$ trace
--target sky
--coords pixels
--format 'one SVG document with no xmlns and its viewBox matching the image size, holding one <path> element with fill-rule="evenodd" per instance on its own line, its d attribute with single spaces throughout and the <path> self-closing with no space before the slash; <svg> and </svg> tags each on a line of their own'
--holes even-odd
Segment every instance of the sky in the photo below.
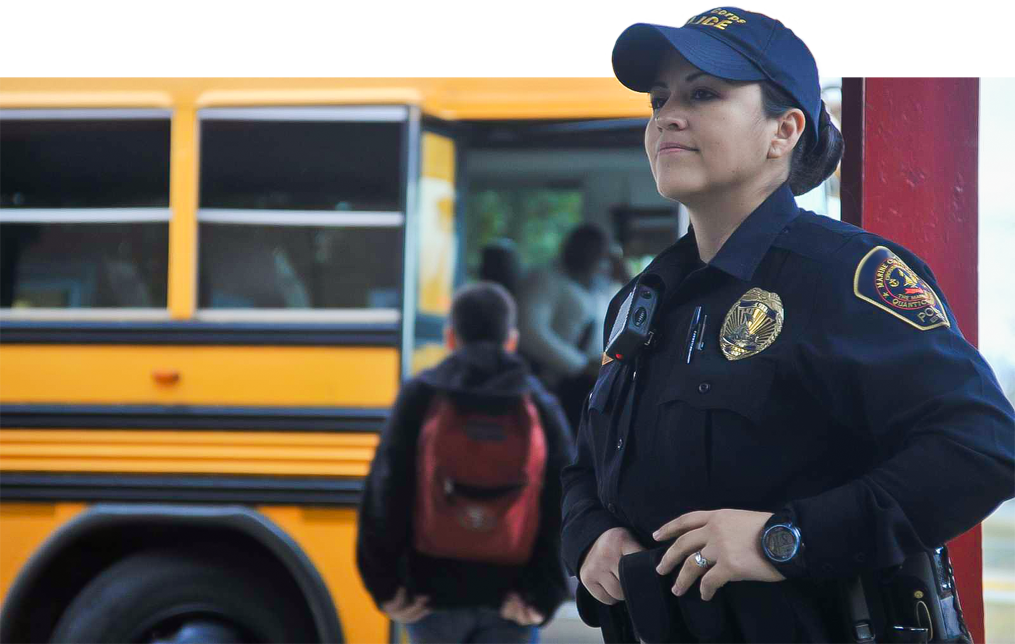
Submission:
<svg viewBox="0 0 1015 644">
<path fill-rule="evenodd" d="M 1011 117 L 1015 103 L 1015 82 L 1011 64 L 1011 49 L 1004 44 L 1012 35 L 1005 31 L 1005 22 L 995 18 L 1007 9 L 1009 0 L 980 0 L 979 9 L 979 315 L 979 347 L 1010 394 L 1015 390 L 1015 295 L 1008 291 L 1008 280 L 1015 275 L 1015 182 L 1012 176 L 1013 158 L 1015 151 L 1015 120 Z"/>
</svg>

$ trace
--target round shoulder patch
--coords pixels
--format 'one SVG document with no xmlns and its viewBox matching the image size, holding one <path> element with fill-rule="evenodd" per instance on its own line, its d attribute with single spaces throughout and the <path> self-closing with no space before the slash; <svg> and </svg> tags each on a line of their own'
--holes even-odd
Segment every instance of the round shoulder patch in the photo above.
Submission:
<svg viewBox="0 0 1015 644">
<path fill-rule="evenodd" d="M 876 246 L 858 264 L 854 279 L 854 292 L 857 297 L 880 308 L 920 330 L 928 330 L 942 326 L 951 327 L 943 306 L 931 287 L 890 250 L 883 246 Z"/>
</svg>

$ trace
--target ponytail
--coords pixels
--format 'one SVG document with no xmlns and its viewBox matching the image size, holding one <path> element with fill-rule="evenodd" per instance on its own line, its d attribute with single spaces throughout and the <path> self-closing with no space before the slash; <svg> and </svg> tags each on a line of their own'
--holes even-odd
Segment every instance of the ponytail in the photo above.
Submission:
<svg viewBox="0 0 1015 644">
<path fill-rule="evenodd" d="M 816 130 L 817 140 L 801 137 L 793 151 L 788 181 L 793 195 L 800 195 L 808 192 L 819 185 L 833 173 L 841 160 L 844 144 L 841 133 L 832 122 L 823 102 Z M 773 83 L 765 81 L 761 83 L 763 106 L 766 117 L 773 118 L 780 116 L 790 109 L 799 107 L 786 92 Z"/>
</svg>

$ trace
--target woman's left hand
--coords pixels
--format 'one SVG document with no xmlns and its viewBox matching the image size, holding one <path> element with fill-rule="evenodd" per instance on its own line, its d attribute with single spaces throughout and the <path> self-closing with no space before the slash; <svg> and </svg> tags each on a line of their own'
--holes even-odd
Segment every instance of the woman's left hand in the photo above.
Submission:
<svg viewBox="0 0 1015 644">
<path fill-rule="evenodd" d="M 685 514 L 665 524 L 652 535 L 658 542 L 677 538 L 664 555 L 656 571 L 661 575 L 668 574 L 683 563 L 673 588 L 674 594 L 680 596 L 701 576 L 700 590 L 702 599 L 708 602 L 720 587 L 731 581 L 781 581 L 785 579 L 763 555 L 760 545 L 761 532 L 771 513 L 726 509 L 711 511 L 698 511 Z M 693 554 L 698 551 L 712 564 L 707 568 L 697 565 Z"/>
</svg>

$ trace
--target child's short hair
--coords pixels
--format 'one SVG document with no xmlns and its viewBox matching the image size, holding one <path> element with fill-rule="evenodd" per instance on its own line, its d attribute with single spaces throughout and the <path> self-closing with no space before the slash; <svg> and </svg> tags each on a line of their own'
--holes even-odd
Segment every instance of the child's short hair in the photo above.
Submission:
<svg viewBox="0 0 1015 644">
<path fill-rule="evenodd" d="M 451 327 L 461 343 L 467 343 L 485 341 L 501 343 L 507 340 L 510 332 L 516 326 L 516 305 L 510 293 L 502 286 L 493 282 L 481 281 L 461 287 L 455 294 L 451 306 Z"/>
</svg>

